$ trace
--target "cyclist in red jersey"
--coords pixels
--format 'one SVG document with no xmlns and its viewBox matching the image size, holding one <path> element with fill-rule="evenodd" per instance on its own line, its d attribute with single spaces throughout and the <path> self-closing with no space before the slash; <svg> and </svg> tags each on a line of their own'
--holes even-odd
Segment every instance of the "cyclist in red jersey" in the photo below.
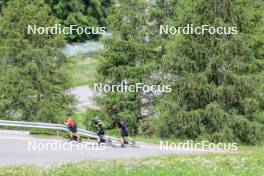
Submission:
<svg viewBox="0 0 264 176">
<path fill-rule="evenodd" d="M 72 118 L 70 114 L 67 114 L 67 118 L 66 116 L 67 122 L 64 124 L 66 124 L 69 130 L 70 138 L 71 141 L 75 135 L 75 138 L 76 136 L 78 142 L 80 142 L 80 136 L 77 132 L 77 125 L 73 118 Z"/>
</svg>

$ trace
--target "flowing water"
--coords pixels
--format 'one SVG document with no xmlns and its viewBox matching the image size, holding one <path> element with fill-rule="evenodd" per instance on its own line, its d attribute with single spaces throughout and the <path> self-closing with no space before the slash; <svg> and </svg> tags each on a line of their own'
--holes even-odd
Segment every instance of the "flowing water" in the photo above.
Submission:
<svg viewBox="0 0 264 176">
<path fill-rule="evenodd" d="M 102 50 L 104 47 L 102 43 L 98 40 L 98 41 L 93 40 L 89 40 L 84 43 L 70 43 L 65 46 L 62 50 L 66 55 L 71 57 L 78 56 L 88 55 L 95 52 Z"/>
<path fill-rule="evenodd" d="M 62 49 L 63 53 L 70 57 L 75 56 L 79 56 L 88 55 L 94 52 L 97 52 L 103 49 L 104 47 L 103 43 L 99 40 L 89 40 L 83 43 L 69 43 L 63 48 Z M 101 37 L 104 38 L 109 38 L 113 35 L 112 34 L 107 32 Z"/>
</svg>

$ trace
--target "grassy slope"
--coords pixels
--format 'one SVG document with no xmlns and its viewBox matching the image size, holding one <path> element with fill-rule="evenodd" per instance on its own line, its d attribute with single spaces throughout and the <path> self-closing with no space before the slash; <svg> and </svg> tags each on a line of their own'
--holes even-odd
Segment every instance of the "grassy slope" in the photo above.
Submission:
<svg viewBox="0 0 264 176">
<path fill-rule="evenodd" d="M 94 58 L 95 57 L 85 57 L 81 58 L 72 58 L 72 62 L 69 68 L 69 72 L 72 78 L 72 87 L 74 87 L 86 85 L 92 86 L 95 81 L 96 67 L 97 62 L 96 61 Z"/>
<path fill-rule="evenodd" d="M 37 175 L 42 176 L 74 176 L 105 175 L 118 176 L 129 175 L 144 176 L 165 175 L 169 175 L 173 176 L 177 175 L 201 176 L 220 175 L 255 176 L 262 176 L 264 173 L 264 153 L 262 148 L 252 147 L 247 147 L 239 153 L 229 154 L 217 154 L 195 155 L 184 155 L 138 159 L 110 161 L 94 161 L 82 162 L 78 164 L 69 164 L 61 166 L 45 167 L 12 167 L 0 168 L 0 176 L 19 176 L 23 175 L 28 176 L 33 176 Z"/>
</svg>

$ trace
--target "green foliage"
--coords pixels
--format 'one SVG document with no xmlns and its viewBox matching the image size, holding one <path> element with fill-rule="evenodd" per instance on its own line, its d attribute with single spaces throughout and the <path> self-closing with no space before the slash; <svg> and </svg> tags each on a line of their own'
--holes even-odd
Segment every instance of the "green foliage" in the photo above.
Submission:
<svg viewBox="0 0 264 176">
<path fill-rule="evenodd" d="M 138 106 L 139 102 L 136 98 L 136 94 L 134 93 L 108 93 L 107 96 L 101 97 L 103 98 L 98 98 L 98 103 L 100 103 L 107 114 L 107 121 L 111 121 L 109 122 L 109 126 L 110 128 L 114 128 L 118 127 L 116 125 L 117 121 L 124 121 L 127 126 L 128 127 L 131 134 L 135 134 L 137 133 L 138 121 L 138 113 L 137 115 L 138 110 Z"/>
<path fill-rule="evenodd" d="M 71 63 L 69 67 L 68 68 L 68 72 L 71 77 L 71 86 L 74 87 L 86 85 L 93 86 L 94 81 L 95 83 L 96 75 L 96 70 L 97 60 L 92 57 L 79 58 L 75 57 L 70 60 Z"/>
<path fill-rule="evenodd" d="M 263 149 L 260 147 L 248 147 L 237 152 L 232 152 L 224 154 L 222 153 L 191 155 L 166 156 L 141 159 L 137 159 L 106 161 L 88 161 L 57 166 L 44 167 L 36 166 L 22 166 L 6 167 L 0 168 L 0 176 L 18 176 L 22 175 L 33 176 L 37 175 L 42 176 L 66 176 L 70 175 L 75 176 L 99 175 L 132 176 L 159 176 L 163 175 L 170 176 L 180 175 L 178 176 L 186 175 L 209 176 L 220 176 L 224 175 L 243 176 L 257 176 L 263 175 L 263 169 L 264 165 L 263 156 Z"/>
<path fill-rule="evenodd" d="M 158 0 L 153 3 L 149 3 L 139 0 L 134 1 L 122 1 L 117 8 L 112 9 L 109 19 L 109 28 L 113 33 L 113 37 L 105 41 L 106 51 L 102 56 L 98 70 L 103 82 L 119 83 L 125 80 L 130 84 L 138 82 L 168 84 L 172 85 L 173 91 L 160 97 L 155 105 L 154 115 L 149 122 L 155 133 L 162 137 L 173 137 L 194 139 L 205 138 L 214 141 L 235 141 L 245 143 L 256 143 L 263 140 L 263 117 L 256 115 L 263 111 L 263 85 L 261 89 L 260 82 L 264 80 L 259 77 L 264 67 L 263 56 L 264 39 L 263 34 L 263 14 L 257 0 L 244 2 L 240 1 L 216 1 L 212 0 L 184 1 L 162 1 Z M 105 107 L 110 117 L 116 116 L 129 121 L 129 127 L 136 132 L 140 117 L 139 113 L 142 105 L 138 97 L 139 93 L 112 93 L 107 95 L 100 101 Z M 190 23 L 196 26 L 206 25 L 215 26 L 238 27 L 238 35 L 186 35 L 182 34 L 174 35 L 159 34 L 159 28 L 160 24 L 175 26 L 185 26 Z M 156 81 L 149 79 L 151 74 L 158 72 L 163 76 L 167 74 L 173 75 L 171 80 L 160 79 Z M 117 112 L 112 114 L 110 109 L 114 106 L 119 107 Z"/>
<path fill-rule="evenodd" d="M 2 14 L 3 13 L 3 9 L 10 0 L 0 0 L 0 18 Z"/>
<path fill-rule="evenodd" d="M 186 137 L 194 139 L 200 136 L 205 136 L 215 141 L 229 140 L 238 141 L 244 143 L 256 143 L 262 140 L 264 136 L 263 123 L 257 120 L 253 114 L 259 111 L 263 111 L 259 101 L 259 97 L 255 93 L 259 83 L 257 78 L 263 68 L 263 61 L 258 54 L 262 47 L 264 41 L 260 34 L 263 28 L 261 9 L 256 7 L 257 1 L 246 2 L 236 1 L 208 1 L 201 0 L 197 1 L 179 1 L 172 7 L 174 12 L 173 16 L 168 16 L 167 24 L 173 24 L 173 26 L 184 26 L 187 24 L 192 24 L 199 26 L 206 24 L 213 26 L 237 26 L 239 31 L 238 35 L 170 35 L 165 46 L 166 53 L 163 57 L 163 70 L 176 76 L 177 78 L 173 83 L 173 91 L 164 98 L 160 103 L 158 107 L 161 113 L 161 120 L 165 120 L 164 124 L 158 128 L 166 128 L 174 123 L 182 125 L 178 129 L 172 127 L 167 133 L 167 135 L 175 135 L 182 138 Z M 175 112 L 175 106 L 180 110 Z M 170 120 L 162 119 L 165 116 Z"/>
<path fill-rule="evenodd" d="M 1 73 L 0 77 L 1 83 L 0 89 L 1 95 L 1 116 L 8 118 L 16 118 L 20 117 L 20 119 L 33 121 L 38 120 L 50 122 L 54 122 L 57 121 L 56 116 L 63 110 L 67 109 L 72 99 L 66 95 L 64 91 L 68 88 L 68 78 L 64 71 L 68 61 L 66 57 L 57 48 L 63 44 L 63 40 L 61 36 L 55 37 L 51 35 L 28 35 L 26 30 L 27 24 L 36 24 L 42 26 L 48 26 L 55 23 L 49 15 L 49 9 L 42 0 L 37 0 L 33 2 L 29 0 L 14 0 L 9 2 L 7 6 L 4 10 L 4 15 L 0 22 L 0 51 Z"/>
<path fill-rule="evenodd" d="M 76 25 L 80 27 L 94 27 L 105 26 L 106 24 L 105 19 L 107 15 L 107 9 L 111 4 L 110 0 L 105 1 L 95 0 L 60 0 L 46 0 L 46 2 L 50 7 L 52 11 L 53 16 L 55 16 L 57 20 L 56 21 L 61 24 L 65 26 L 74 25 Z M 99 37 L 96 35 L 89 35 L 83 34 L 81 35 L 75 34 L 71 35 L 66 35 L 67 40 L 78 42 L 82 42 L 88 39 Z"/>
<path fill-rule="evenodd" d="M 56 18 L 56 24 L 62 24 L 63 26 L 76 25 L 80 27 L 97 27 L 101 26 L 106 27 L 106 18 L 108 15 L 108 9 L 112 4 L 111 0 L 69 0 L 44 0 L 46 5 L 45 8 L 49 8 L 50 10 L 49 14 Z M 75 34 L 65 36 L 67 40 L 77 42 L 82 42 L 88 39 L 95 38 L 99 35 L 89 35 L 83 34 L 81 35 Z M 0 0 L 0 14 L 2 14 L 2 8 L 11 0 Z M 39 23 L 33 23 L 37 25 Z"/>
<path fill-rule="evenodd" d="M 134 84 L 140 82 L 146 82 L 148 77 L 153 70 L 157 69 L 158 54 L 160 50 L 157 44 L 148 39 L 154 37 L 150 31 L 155 29 L 152 27 L 148 27 L 148 22 L 151 18 L 151 13 L 146 10 L 147 9 L 151 10 L 151 6 L 145 0 L 139 0 L 131 1 L 125 0 L 119 2 L 119 5 L 112 8 L 108 19 L 109 23 L 109 29 L 113 34 L 113 36 L 105 41 L 106 50 L 103 54 L 98 67 L 98 71 L 100 75 L 99 81 L 104 82 L 111 82 L 111 84 L 119 84 L 122 82 L 126 82 L 129 84 Z M 137 133 L 137 129 L 139 118 L 140 106 L 141 104 L 138 98 L 139 93 L 107 93 L 100 101 L 106 108 L 106 113 L 107 111 L 114 124 L 118 120 L 124 120 L 130 131 L 133 134 Z M 112 109 L 114 106 L 118 108 L 116 113 L 112 113 Z"/>
<path fill-rule="evenodd" d="M 108 125 L 108 121 L 107 114 L 99 110 L 91 109 L 87 109 L 86 114 L 85 112 L 85 116 L 82 120 L 84 121 L 82 123 L 84 124 L 86 129 L 96 131 L 97 129 L 93 123 L 93 119 L 97 116 L 99 116 L 102 121 L 103 121 L 104 127 L 107 125 Z"/>
</svg>

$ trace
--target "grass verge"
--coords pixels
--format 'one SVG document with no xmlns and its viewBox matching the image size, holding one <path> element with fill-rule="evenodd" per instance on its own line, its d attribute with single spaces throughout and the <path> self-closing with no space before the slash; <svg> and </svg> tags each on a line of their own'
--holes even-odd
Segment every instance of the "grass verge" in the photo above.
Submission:
<svg viewBox="0 0 264 176">
<path fill-rule="evenodd" d="M 6 167 L 0 168 L 0 176 L 36 176 L 34 175 L 43 176 L 90 176 L 88 175 L 99 176 L 103 175 L 108 176 L 122 176 L 126 175 L 143 176 L 153 176 L 157 175 L 162 176 L 162 175 L 171 176 L 180 176 L 184 175 L 191 176 L 223 176 L 227 175 L 240 176 L 262 176 L 264 173 L 264 155 L 262 147 L 245 147 L 244 150 L 237 153 L 227 154 L 214 154 L 192 155 L 178 155 L 139 159 L 108 161 L 90 161 L 59 166 L 51 166 L 39 167 L 35 166 L 13 167 Z"/>
<path fill-rule="evenodd" d="M 71 84 L 72 87 L 82 86 L 84 85 L 93 86 L 94 81 L 95 83 L 96 73 L 96 66 L 97 62 L 95 58 L 94 60 L 94 56 L 84 57 L 72 58 L 71 60 L 71 64 L 68 71 L 71 76 L 72 79 Z"/>
</svg>

